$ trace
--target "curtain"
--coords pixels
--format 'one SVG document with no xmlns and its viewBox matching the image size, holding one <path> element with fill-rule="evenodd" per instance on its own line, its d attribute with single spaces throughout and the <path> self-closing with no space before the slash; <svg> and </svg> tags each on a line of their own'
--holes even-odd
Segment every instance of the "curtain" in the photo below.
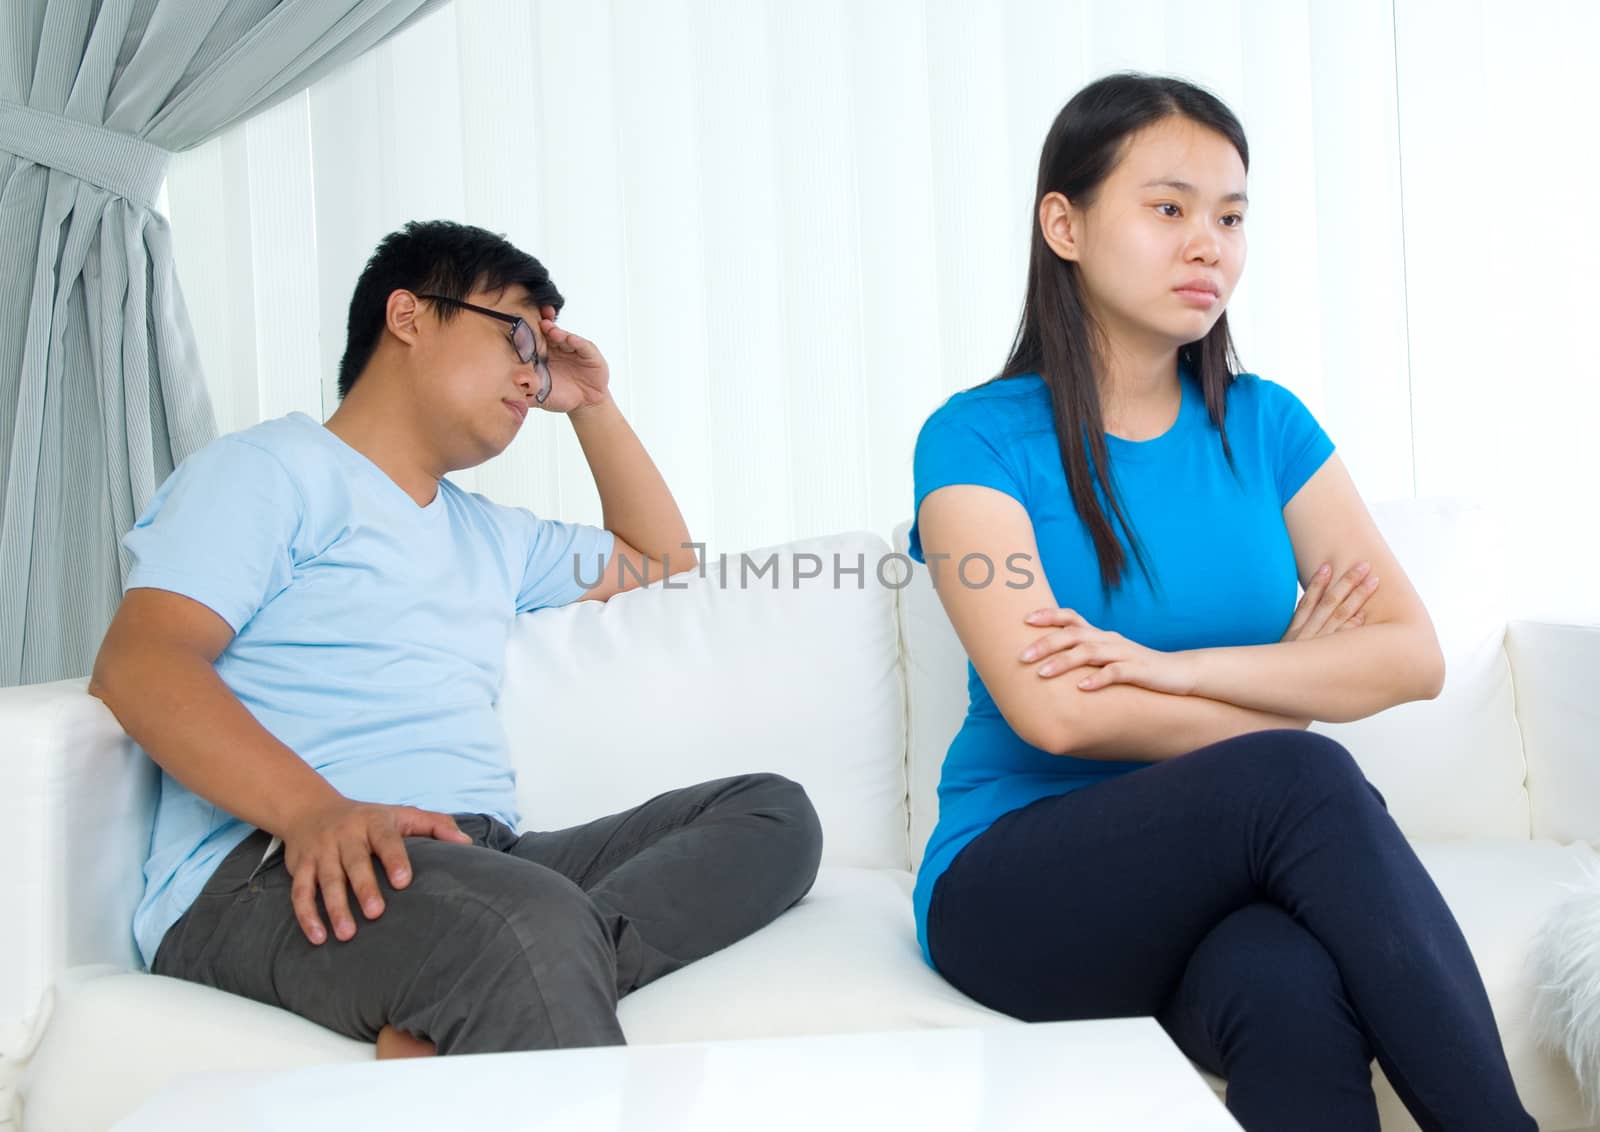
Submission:
<svg viewBox="0 0 1600 1132">
<path fill-rule="evenodd" d="M 1181 75 L 1215 90 L 1241 116 L 1252 144 L 1250 264 L 1229 311 L 1246 367 L 1293 388 L 1325 423 L 1371 497 L 1410 496 L 1413 484 L 1393 28 L 1390 0 L 1206 0 L 1017 0 L 980 4 L 938 0 L 474 0 L 443 9 L 292 100 L 180 158 L 168 178 L 170 218 L 222 429 L 239 429 L 289 411 L 331 414 L 348 304 L 361 266 L 380 238 L 410 219 L 451 218 L 500 232 L 545 262 L 569 301 L 562 321 L 597 342 L 610 362 L 617 399 L 667 478 L 694 534 L 715 555 L 851 528 L 887 534 L 911 513 L 911 454 L 921 421 L 951 393 L 986 380 L 1003 362 L 1021 308 L 1037 158 L 1052 118 L 1085 82 L 1124 67 Z M 450 479 L 502 502 L 589 523 L 601 516 L 587 468 L 566 421 L 535 413 L 506 453 Z"/>
<path fill-rule="evenodd" d="M 1587 0 L 998 0 L 980 5 L 949 0 L 474 0 L 442 9 L 302 94 L 174 161 L 167 186 L 174 239 L 221 428 L 231 431 L 292 410 L 330 414 L 350 292 L 377 239 L 410 218 L 449 217 L 500 231 L 547 263 L 570 303 L 562 319 L 605 349 L 618 399 L 663 471 L 694 533 L 714 555 L 852 527 L 888 533 L 911 513 L 911 451 L 919 424 L 949 393 L 985 380 L 1002 363 L 1021 304 L 1035 163 L 1051 117 L 1084 82 L 1126 66 L 1204 83 L 1239 113 L 1251 142 L 1249 262 L 1228 313 L 1246 368 L 1292 388 L 1323 421 L 1367 499 L 1463 494 L 1502 506 L 1513 523 L 1523 613 L 1600 608 L 1593 567 L 1600 551 L 1590 495 L 1600 479 L 1600 380 L 1587 327 L 1600 240 L 1582 188 L 1600 176 L 1600 146 L 1586 144 L 1589 56 L 1600 37 L 1600 5 Z M 567 422 L 534 415 L 504 455 L 450 478 L 504 502 L 588 522 L 601 512 Z"/>
<path fill-rule="evenodd" d="M 167 221 L 153 208 L 172 153 L 193 147 L 299 91 L 408 25 L 441 0 L 9 0 L 0 11 L 0 280 L 0 555 L 0 686 L 85 675 L 120 597 L 127 568 L 118 543 L 173 466 L 215 436 L 214 420 L 174 263 Z"/>
</svg>

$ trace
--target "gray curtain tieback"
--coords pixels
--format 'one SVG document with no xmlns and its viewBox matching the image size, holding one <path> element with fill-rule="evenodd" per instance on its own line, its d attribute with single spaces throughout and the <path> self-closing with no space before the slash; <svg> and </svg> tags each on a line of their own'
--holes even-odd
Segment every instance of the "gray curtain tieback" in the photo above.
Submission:
<svg viewBox="0 0 1600 1132">
<path fill-rule="evenodd" d="M 131 135 L 0 99 L 0 148 L 28 161 L 63 172 L 144 207 L 153 210 L 172 152 Z"/>
</svg>

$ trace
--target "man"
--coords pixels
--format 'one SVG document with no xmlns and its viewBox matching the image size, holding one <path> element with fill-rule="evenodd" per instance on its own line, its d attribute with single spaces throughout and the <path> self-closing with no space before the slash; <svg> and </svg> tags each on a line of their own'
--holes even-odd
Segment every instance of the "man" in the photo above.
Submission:
<svg viewBox="0 0 1600 1132">
<path fill-rule="evenodd" d="M 594 345 L 556 325 L 563 300 L 538 261 L 480 228 L 412 222 L 380 243 L 354 290 L 340 375 L 341 406 L 324 425 L 297 413 L 216 440 L 169 476 L 123 543 L 135 564 L 88 686 L 164 771 L 135 936 L 150 969 L 281 1006 L 347 1035 L 378 1042 L 380 1056 L 620 1044 L 618 996 L 759 929 L 808 892 L 820 859 L 821 829 L 803 790 L 775 774 L 725 779 L 669 793 L 630 811 L 565 831 L 520 834 L 505 738 L 494 713 L 513 614 L 611 595 L 694 565 L 685 523 L 665 483 L 608 392 L 608 365 Z M 545 520 L 464 492 L 441 477 L 501 453 L 533 409 L 568 415 L 603 501 L 604 529 Z"/>
</svg>

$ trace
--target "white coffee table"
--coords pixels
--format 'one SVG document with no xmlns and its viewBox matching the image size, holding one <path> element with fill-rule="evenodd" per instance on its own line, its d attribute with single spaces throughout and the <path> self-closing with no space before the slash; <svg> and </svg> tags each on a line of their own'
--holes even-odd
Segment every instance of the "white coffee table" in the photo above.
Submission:
<svg viewBox="0 0 1600 1132">
<path fill-rule="evenodd" d="M 121 1132 L 295 1130 L 393 1128 L 474 1128 L 636 1132 L 747 1132 L 751 1130 L 967 1132 L 1091 1129 L 1097 1132 L 1239 1132 L 1239 1126 L 1152 1018 L 1097 1021 L 658 1045 L 321 1066 L 284 1071 L 195 1074 L 179 1078 L 116 1127 Z"/>
</svg>

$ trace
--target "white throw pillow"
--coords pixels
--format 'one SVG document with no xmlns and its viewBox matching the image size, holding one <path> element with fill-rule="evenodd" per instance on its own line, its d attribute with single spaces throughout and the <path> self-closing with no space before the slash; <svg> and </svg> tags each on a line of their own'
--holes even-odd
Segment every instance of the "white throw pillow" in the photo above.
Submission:
<svg viewBox="0 0 1600 1132">
<path fill-rule="evenodd" d="M 803 784 L 822 819 L 827 864 L 906 868 L 906 791 L 904 767 L 904 703 L 892 590 L 878 582 L 877 565 L 889 549 L 877 536 L 857 532 L 747 552 L 749 567 L 737 554 L 686 575 L 599 602 L 584 602 L 518 617 L 508 651 L 506 676 L 498 709 L 510 740 L 525 828 L 561 828 L 629 808 L 662 791 L 722 776 L 768 770 Z"/>
<path fill-rule="evenodd" d="M 1416 499 L 1375 503 L 1370 507 L 1379 528 L 1429 610 L 1446 662 L 1446 684 L 1438 699 L 1400 705 L 1363 720 L 1342 724 L 1315 724 L 1312 729 L 1336 739 L 1350 749 L 1370 781 L 1384 794 L 1391 814 L 1410 838 L 1528 837 L 1530 825 L 1521 734 L 1517 723 L 1511 671 L 1504 645 L 1506 629 L 1506 560 L 1500 525 L 1488 508 L 1458 499 Z"/>
</svg>

